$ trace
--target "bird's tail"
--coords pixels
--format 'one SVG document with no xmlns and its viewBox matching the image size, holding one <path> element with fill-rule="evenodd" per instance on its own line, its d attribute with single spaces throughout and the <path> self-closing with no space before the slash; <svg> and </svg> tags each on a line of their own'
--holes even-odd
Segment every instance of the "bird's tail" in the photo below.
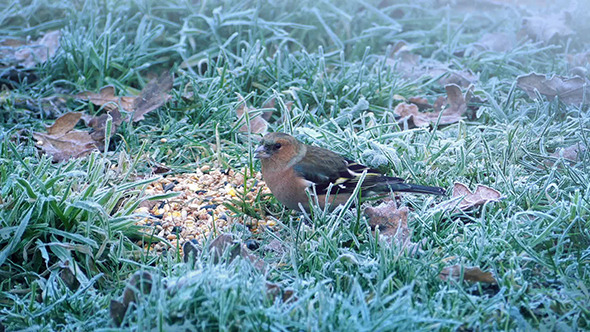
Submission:
<svg viewBox="0 0 590 332">
<path fill-rule="evenodd" d="M 392 191 L 397 192 L 405 192 L 425 194 L 442 195 L 446 195 L 445 189 L 438 187 L 427 186 L 407 183 L 401 182 L 399 178 L 388 178 L 384 184 Z"/>
</svg>

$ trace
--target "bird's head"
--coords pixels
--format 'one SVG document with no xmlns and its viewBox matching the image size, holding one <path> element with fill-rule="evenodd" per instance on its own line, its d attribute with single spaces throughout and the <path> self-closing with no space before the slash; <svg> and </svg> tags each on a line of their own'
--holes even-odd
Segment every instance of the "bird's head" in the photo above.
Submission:
<svg viewBox="0 0 590 332">
<path fill-rule="evenodd" d="M 301 144 L 297 139 L 290 135 L 282 133 L 269 133 L 263 137 L 259 145 L 255 150 L 255 158 L 260 159 L 263 161 L 269 161 L 289 163 L 292 158 L 299 155 Z"/>
</svg>

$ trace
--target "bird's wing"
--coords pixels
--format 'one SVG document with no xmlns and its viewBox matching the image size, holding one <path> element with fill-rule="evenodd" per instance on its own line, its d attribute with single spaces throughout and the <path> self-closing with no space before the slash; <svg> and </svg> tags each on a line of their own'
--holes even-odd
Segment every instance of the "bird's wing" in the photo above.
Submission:
<svg viewBox="0 0 590 332">
<path fill-rule="evenodd" d="M 303 159 L 296 163 L 293 167 L 296 173 L 308 181 L 314 184 L 318 193 L 325 193 L 331 184 L 333 184 L 332 193 L 348 193 L 353 192 L 363 172 L 367 170 L 367 174 L 363 183 L 363 189 L 366 190 L 379 185 L 384 177 L 379 171 L 368 167 L 345 158 L 331 151 L 319 147 L 308 146 L 306 154 Z M 402 182 L 404 179 L 395 178 Z"/>
</svg>

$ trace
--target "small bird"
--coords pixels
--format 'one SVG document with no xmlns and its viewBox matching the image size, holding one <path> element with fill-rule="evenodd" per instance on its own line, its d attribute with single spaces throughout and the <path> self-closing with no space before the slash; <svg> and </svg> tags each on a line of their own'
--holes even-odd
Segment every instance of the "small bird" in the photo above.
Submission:
<svg viewBox="0 0 590 332">
<path fill-rule="evenodd" d="M 361 186 L 362 195 L 386 194 L 392 191 L 440 195 L 446 195 L 443 188 L 404 183 L 404 179 L 386 176 L 376 170 L 352 161 L 326 149 L 305 144 L 300 142 L 292 136 L 282 133 L 269 133 L 264 136 L 255 151 L 255 158 L 260 159 L 262 167 L 261 171 L 263 179 L 275 197 L 288 208 L 296 210 L 304 209 L 310 211 L 309 200 L 305 190 L 314 185 L 320 206 L 324 208 L 327 194 L 331 183 L 330 199 L 330 206 L 334 207 L 346 202 L 355 189 L 362 175 L 366 170 L 366 176 Z"/>
</svg>

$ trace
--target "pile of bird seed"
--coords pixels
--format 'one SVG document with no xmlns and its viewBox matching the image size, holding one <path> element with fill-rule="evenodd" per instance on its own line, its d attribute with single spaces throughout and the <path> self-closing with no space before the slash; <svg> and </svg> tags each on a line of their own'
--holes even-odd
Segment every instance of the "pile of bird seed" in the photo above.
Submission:
<svg viewBox="0 0 590 332">
<path fill-rule="evenodd" d="M 242 204 L 246 204 L 253 207 L 257 196 L 271 194 L 269 190 L 261 179 L 261 173 L 251 174 L 245 169 L 238 171 L 230 169 L 225 171 L 206 165 L 192 173 L 180 174 L 168 176 L 150 184 L 145 191 L 146 196 L 160 195 L 171 192 L 178 192 L 179 196 L 147 206 L 140 207 L 135 212 L 143 217 L 136 224 L 145 227 L 144 233 L 151 234 L 167 240 L 168 244 L 163 242 L 143 240 L 142 245 L 147 249 L 162 251 L 168 248 L 172 249 L 179 248 L 187 241 L 196 240 L 200 242 L 208 238 L 212 238 L 229 230 L 234 224 L 239 223 L 247 227 L 254 233 L 258 232 L 263 227 L 275 227 L 276 221 L 256 207 L 255 212 L 263 218 L 258 219 L 242 214 L 237 215 L 227 208 L 223 203 L 235 206 Z M 150 241 L 152 247 L 148 248 Z"/>
</svg>

